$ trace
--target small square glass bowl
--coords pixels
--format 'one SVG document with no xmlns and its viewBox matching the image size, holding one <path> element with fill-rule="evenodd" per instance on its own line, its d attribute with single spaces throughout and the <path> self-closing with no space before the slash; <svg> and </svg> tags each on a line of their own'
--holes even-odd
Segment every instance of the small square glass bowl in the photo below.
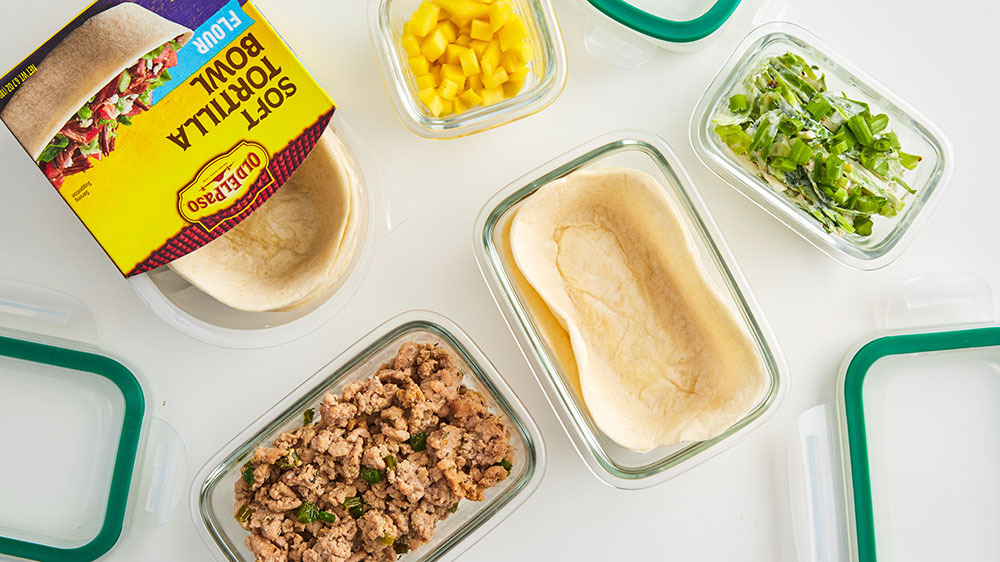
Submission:
<svg viewBox="0 0 1000 562">
<path fill-rule="evenodd" d="M 789 23 L 773 22 L 756 28 L 741 43 L 703 95 L 692 116 L 690 134 L 692 144 L 701 161 L 741 193 L 822 251 L 848 265 L 863 270 L 873 270 L 886 266 L 901 254 L 930 214 L 949 182 L 954 166 L 951 146 L 937 126 L 882 84 L 845 60 L 808 31 Z M 798 54 L 825 73 L 829 92 L 846 92 L 848 97 L 868 102 L 873 113 L 886 113 L 890 118 L 889 128 L 896 132 L 905 151 L 922 156 L 923 160 L 905 179 L 917 193 L 906 196 L 904 209 L 894 218 L 874 217 L 875 226 L 871 236 L 841 236 L 825 231 L 822 226 L 741 162 L 713 131 L 713 120 L 727 102 L 732 89 L 764 59 L 789 51 Z"/>
<path fill-rule="evenodd" d="M 245 429 L 207 462 L 194 480 L 190 498 L 191 513 L 199 533 L 219 562 L 253 562 L 255 558 L 244 544 L 247 533 L 233 517 L 234 497 L 233 487 L 240 475 L 241 468 L 258 445 L 268 445 L 282 433 L 301 426 L 304 411 L 311 407 L 317 411 L 324 395 L 329 392 L 339 393 L 346 384 L 372 377 L 383 362 L 393 358 L 403 342 L 436 343 L 451 352 L 464 376 L 465 385 L 483 394 L 492 412 L 501 416 L 511 429 L 515 458 L 510 477 L 487 491 L 483 502 L 462 501 L 455 514 L 440 523 L 431 541 L 406 555 L 402 560 L 425 561 L 453 560 L 487 534 L 528 499 L 540 483 L 546 464 L 544 445 L 538 428 L 518 398 L 471 338 L 447 318 L 425 311 L 411 311 L 392 318 L 369 333 L 321 369 Z"/>
<path fill-rule="evenodd" d="M 586 465 L 601 481 L 621 489 L 644 489 L 668 480 L 732 446 L 772 416 L 786 391 L 785 366 L 779 349 L 729 249 L 674 153 L 662 139 L 640 131 L 620 131 L 599 137 L 543 165 L 502 189 L 485 205 L 476 222 L 474 246 L 479 267 L 507 323 L 560 422 Z M 514 264 L 509 247 L 509 226 L 521 203 L 541 187 L 576 170 L 604 166 L 629 167 L 649 174 L 659 182 L 681 217 L 683 226 L 690 236 L 698 259 L 713 286 L 752 339 L 767 376 L 764 390 L 748 414 L 717 438 L 638 453 L 614 443 L 596 426 L 564 366 L 572 357 L 559 358 L 549 342 L 552 333 L 551 320 L 538 313 L 544 305 Z"/>
<path fill-rule="evenodd" d="M 514 8 L 527 24 L 529 39 L 534 51 L 534 59 L 530 64 L 531 70 L 520 93 L 514 97 L 487 107 L 478 106 L 459 115 L 434 117 L 417 96 L 416 80 L 408 65 L 408 56 L 400 42 L 404 26 L 422 0 L 370 0 L 369 5 L 369 31 L 385 86 L 396 112 L 406 127 L 419 136 L 436 139 L 456 138 L 487 130 L 531 115 L 550 105 L 561 93 L 567 80 L 567 59 L 562 35 L 550 0 L 513 0 Z"/>
</svg>

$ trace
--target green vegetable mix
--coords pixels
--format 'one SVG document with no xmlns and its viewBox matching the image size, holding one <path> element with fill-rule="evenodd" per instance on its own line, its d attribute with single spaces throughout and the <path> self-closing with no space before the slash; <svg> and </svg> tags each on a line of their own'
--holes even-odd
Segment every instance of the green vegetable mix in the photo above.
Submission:
<svg viewBox="0 0 1000 562">
<path fill-rule="evenodd" d="M 381 474 L 377 469 L 365 466 L 361 466 L 360 473 L 365 482 L 370 485 L 376 484 L 382 480 Z"/>
<path fill-rule="evenodd" d="M 313 408 L 308 408 L 310 409 L 305 410 L 303 414 L 303 426 L 308 426 L 312 424 L 314 419 L 315 412 Z"/>
<path fill-rule="evenodd" d="M 309 524 L 318 520 L 320 516 L 320 512 L 314 504 L 307 502 L 303 502 L 296 512 L 296 517 L 299 522 L 305 524 Z"/>
<path fill-rule="evenodd" d="M 252 486 L 254 482 L 254 468 L 251 462 L 248 461 L 243 467 L 242 472 L 242 478 L 247 484 Z"/>
<path fill-rule="evenodd" d="M 426 443 L 427 437 L 426 433 L 422 432 L 422 433 L 415 434 L 410 437 L 409 442 L 414 451 L 419 452 L 426 450 Z"/>
<path fill-rule="evenodd" d="M 903 179 L 904 172 L 915 168 L 922 158 L 901 151 L 898 136 L 889 128 L 890 118 L 884 114 L 873 115 L 867 103 L 828 93 L 824 75 L 820 75 L 800 56 L 790 52 L 770 58 L 733 90 L 727 104 L 715 120 L 714 132 L 731 151 L 744 158 L 757 169 L 762 179 L 783 193 L 830 232 L 868 237 L 872 234 L 874 216 L 894 217 L 903 209 L 906 193 L 915 193 Z"/>
</svg>

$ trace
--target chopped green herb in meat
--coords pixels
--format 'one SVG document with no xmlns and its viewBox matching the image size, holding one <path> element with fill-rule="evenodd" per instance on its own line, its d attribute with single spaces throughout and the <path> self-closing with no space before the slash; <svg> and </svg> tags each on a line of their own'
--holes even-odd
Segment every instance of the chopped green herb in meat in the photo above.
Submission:
<svg viewBox="0 0 1000 562">
<path fill-rule="evenodd" d="M 744 158 L 756 169 L 762 180 L 783 193 L 830 232 L 866 237 L 872 234 L 874 216 L 894 217 L 904 208 L 904 196 L 914 192 L 903 178 L 906 171 L 915 168 L 921 158 L 902 151 L 898 137 L 889 127 L 889 116 L 873 113 L 867 103 L 827 92 L 825 75 L 816 75 L 817 67 L 811 66 L 800 56 L 789 52 L 769 59 L 732 91 L 725 107 L 715 120 L 714 132 L 731 151 Z"/>
</svg>

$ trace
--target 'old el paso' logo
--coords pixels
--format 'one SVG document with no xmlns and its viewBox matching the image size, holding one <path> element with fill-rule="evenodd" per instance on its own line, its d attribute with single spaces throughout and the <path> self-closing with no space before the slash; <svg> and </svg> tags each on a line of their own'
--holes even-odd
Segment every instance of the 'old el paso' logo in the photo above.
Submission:
<svg viewBox="0 0 1000 562">
<path fill-rule="evenodd" d="M 230 217 L 224 213 L 242 200 L 249 192 L 251 187 L 262 173 L 267 175 L 267 180 L 261 189 L 266 188 L 274 181 L 268 168 L 269 154 L 263 146 L 252 142 L 242 141 L 228 152 L 217 157 L 204 166 L 192 182 L 178 192 L 178 208 L 182 217 L 192 223 L 200 223 L 210 231 Z M 233 216 L 246 206 L 234 210 Z M 215 220 L 205 221 L 212 216 Z"/>
</svg>

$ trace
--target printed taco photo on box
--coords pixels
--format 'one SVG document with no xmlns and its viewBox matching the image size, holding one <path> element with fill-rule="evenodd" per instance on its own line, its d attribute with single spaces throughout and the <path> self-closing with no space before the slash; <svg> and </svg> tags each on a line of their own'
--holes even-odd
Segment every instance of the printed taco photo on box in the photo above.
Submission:
<svg viewBox="0 0 1000 562">
<path fill-rule="evenodd" d="M 230 331 L 234 337 L 297 322 L 329 301 L 356 268 L 371 236 L 372 211 L 365 179 L 350 129 L 336 112 L 335 104 L 250 0 L 139 0 L 98 0 L 0 80 L 0 118 L 145 302 L 164 319 L 183 318 L 181 329 L 204 340 L 210 331 Z"/>
</svg>

